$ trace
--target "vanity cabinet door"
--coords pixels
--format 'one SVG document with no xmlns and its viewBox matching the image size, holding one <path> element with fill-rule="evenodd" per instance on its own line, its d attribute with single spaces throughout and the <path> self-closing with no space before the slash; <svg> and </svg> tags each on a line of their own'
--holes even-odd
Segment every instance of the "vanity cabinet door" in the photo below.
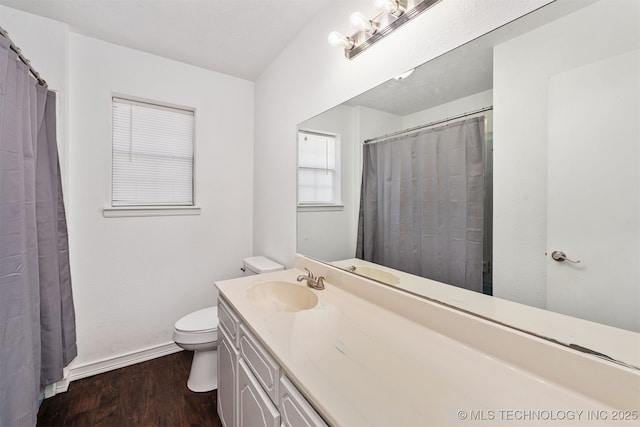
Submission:
<svg viewBox="0 0 640 427">
<path fill-rule="evenodd" d="M 218 384 L 217 397 L 218 415 L 224 427 L 236 427 L 237 411 L 236 405 L 237 397 L 236 393 L 237 389 L 236 383 L 238 376 L 238 367 L 239 353 L 224 327 L 220 327 L 218 331 L 219 332 L 218 355 Z"/>
<path fill-rule="evenodd" d="M 314 409 L 292 383 L 283 375 L 280 380 L 280 389 L 281 397 L 279 406 L 283 427 L 327 427 L 327 425 Z"/>
<path fill-rule="evenodd" d="M 280 415 L 276 408 L 271 401 L 242 358 L 238 365 L 238 418 L 237 427 L 280 427 Z"/>
</svg>

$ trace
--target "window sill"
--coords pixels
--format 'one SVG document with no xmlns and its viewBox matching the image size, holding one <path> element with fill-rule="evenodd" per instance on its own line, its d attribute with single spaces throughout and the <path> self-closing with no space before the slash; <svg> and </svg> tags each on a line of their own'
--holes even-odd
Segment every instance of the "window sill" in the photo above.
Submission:
<svg viewBox="0 0 640 427">
<path fill-rule="evenodd" d="M 142 217 L 165 216 L 179 216 L 200 215 L 201 211 L 201 208 L 196 206 L 178 206 L 174 207 L 170 206 L 163 206 L 161 207 L 155 206 L 149 207 L 109 207 L 103 209 L 103 215 L 105 218 L 126 217 Z"/>
<path fill-rule="evenodd" d="M 344 205 L 340 204 L 331 204 L 329 205 L 298 205 L 297 208 L 298 212 L 313 212 L 334 211 L 344 211 Z"/>
</svg>

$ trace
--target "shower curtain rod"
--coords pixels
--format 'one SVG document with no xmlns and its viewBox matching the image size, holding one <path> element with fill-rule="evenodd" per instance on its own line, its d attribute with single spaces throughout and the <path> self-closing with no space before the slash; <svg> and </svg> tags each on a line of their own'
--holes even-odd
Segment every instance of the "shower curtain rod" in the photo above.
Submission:
<svg viewBox="0 0 640 427">
<path fill-rule="evenodd" d="M 395 136 L 412 133 L 420 130 L 426 128 L 439 124 L 444 123 L 461 118 L 491 110 L 494 108 L 490 106 L 473 111 L 465 113 L 459 115 L 436 121 L 430 123 L 399 131 L 393 132 L 388 134 L 373 138 L 365 140 L 364 143 L 365 144 Z"/>
<path fill-rule="evenodd" d="M 41 78 L 39 73 L 32 67 L 30 62 L 22 53 L 20 48 L 15 45 L 9 36 L 8 32 L 1 27 L 0 28 L 0 34 L 8 40 L 10 44 L 10 49 L 14 51 L 17 55 L 21 62 L 23 62 L 29 69 L 40 85 L 47 87 L 47 82 L 42 78 Z"/>
</svg>

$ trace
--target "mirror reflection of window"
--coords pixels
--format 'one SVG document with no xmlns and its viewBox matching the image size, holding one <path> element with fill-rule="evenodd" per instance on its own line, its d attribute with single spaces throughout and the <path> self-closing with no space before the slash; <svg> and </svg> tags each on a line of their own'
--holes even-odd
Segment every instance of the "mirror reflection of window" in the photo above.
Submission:
<svg viewBox="0 0 640 427">
<path fill-rule="evenodd" d="M 339 136 L 334 134 L 305 131 L 298 131 L 298 206 L 313 205 L 337 205 L 341 203 L 340 190 L 339 157 Z"/>
</svg>

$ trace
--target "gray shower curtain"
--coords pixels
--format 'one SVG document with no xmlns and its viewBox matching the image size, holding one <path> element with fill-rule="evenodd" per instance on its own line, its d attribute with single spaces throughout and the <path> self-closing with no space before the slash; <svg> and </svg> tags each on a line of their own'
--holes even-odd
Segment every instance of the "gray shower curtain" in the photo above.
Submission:
<svg viewBox="0 0 640 427">
<path fill-rule="evenodd" d="M 36 424 L 40 393 L 43 386 L 62 379 L 63 369 L 76 355 L 75 318 L 69 264 L 67 231 L 57 152 L 55 95 L 30 77 L 28 69 L 11 49 L 8 40 L 0 36 L 0 426 L 32 426 Z"/>
<path fill-rule="evenodd" d="M 483 230 L 484 168 L 484 117 L 477 117 L 434 128 L 363 145 L 363 173 L 356 256 L 361 259 L 467 289 L 482 292 Z"/>
</svg>

